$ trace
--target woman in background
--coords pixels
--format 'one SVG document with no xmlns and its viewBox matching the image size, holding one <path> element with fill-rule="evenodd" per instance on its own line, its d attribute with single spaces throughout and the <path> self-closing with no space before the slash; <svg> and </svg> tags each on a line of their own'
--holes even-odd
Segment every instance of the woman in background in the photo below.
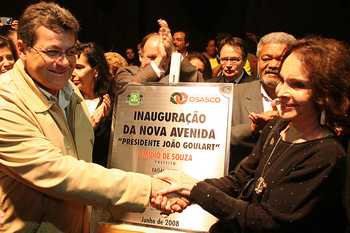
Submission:
<svg viewBox="0 0 350 233">
<path fill-rule="evenodd" d="M 192 65 L 196 67 L 197 71 L 201 72 L 203 78 L 201 78 L 197 80 L 193 80 L 192 82 L 203 82 L 206 80 L 210 79 L 212 76 L 212 71 L 209 60 L 202 54 L 198 52 L 190 52 L 186 57 L 186 59 L 188 59 Z"/>
<path fill-rule="evenodd" d="M 104 53 L 98 45 L 90 42 L 91 43 L 82 43 L 78 45 L 78 51 L 76 66 L 72 75 L 72 81 L 80 90 L 86 102 L 89 112 L 95 135 L 95 139 L 93 151 L 93 162 L 97 163 L 104 166 L 107 166 L 107 161 L 109 144 L 109 140 L 111 121 L 111 108 L 112 108 L 110 92 L 110 77 L 109 70 Z"/>
<path fill-rule="evenodd" d="M 5 72 L 11 69 L 18 58 L 17 52 L 15 46 L 11 40 L 6 38 L 7 37 L 0 36 L 0 74 Z"/>
</svg>

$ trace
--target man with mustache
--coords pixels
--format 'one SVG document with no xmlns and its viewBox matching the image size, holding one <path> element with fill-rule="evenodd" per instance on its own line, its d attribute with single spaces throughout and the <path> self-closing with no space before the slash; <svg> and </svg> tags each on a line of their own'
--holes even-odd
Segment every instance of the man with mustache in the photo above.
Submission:
<svg viewBox="0 0 350 233">
<path fill-rule="evenodd" d="M 257 46 L 258 70 L 258 80 L 241 84 L 235 86 L 234 90 L 232 123 L 231 130 L 231 147 L 230 170 L 234 169 L 241 160 L 250 153 L 257 140 L 259 133 L 265 123 L 276 116 L 276 112 L 272 108 L 272 100 L 276 98 L 275 89 L 279 81 L 278 75 L 281 67 L 282 55 L 288 46 L 295 41 L 294 36 L 284 32 L 272 32 L 262 37 Z"/>
</svg>

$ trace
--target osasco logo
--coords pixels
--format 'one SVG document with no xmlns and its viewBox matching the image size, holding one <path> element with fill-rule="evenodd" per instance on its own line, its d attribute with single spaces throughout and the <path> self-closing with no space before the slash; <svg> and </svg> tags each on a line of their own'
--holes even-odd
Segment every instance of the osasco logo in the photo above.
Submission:
<svg viewBox="0 0 350 233">
<path fill-rule="evenodd" d="M 190 103 L 209 103 L 216 104 L 221 102 L 221 101 L 220 97 L 214 96 L 188 96 L 186 93 L 182 92 L 173 92 L 170 97 L 170 101 L 174 104 L 184 104 L 189 102 Z"/>
<path fill-rule="evenodd" d="M 175 92 L 171 94 L 170 99 L 171 103 L 176 104 L 184 104 L 186 103 L 188 99 L 188 95 L 186 93 L 182 92 Z"/>
</svg>

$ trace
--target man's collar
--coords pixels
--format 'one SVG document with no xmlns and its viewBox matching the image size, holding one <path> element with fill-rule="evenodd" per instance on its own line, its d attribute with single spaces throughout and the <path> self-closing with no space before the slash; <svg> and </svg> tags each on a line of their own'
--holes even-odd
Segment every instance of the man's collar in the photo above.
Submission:
<svg viewBox="0 0 350 233">
<path fill-rule="evenodd" d="M 244 74 L 244 70 L 242 70 L 242 72 L 240 76 L 238 78 L 234 79 L 234 83 L 236 84 L 240 83 L 241 79 L 242 79 Z"/>
<path fill-rule="evenodd" d="M 261 92 L 262 96 L 266 101 L 271 102 L 272 102 L 272 100 L 267 93 L 263 87 L 263 85 L 261 85 Z"/>
<path fill-rule="evenodd" d="M 50 108 L 54 101 L 57 101 L 57 97 L 55 100 L 49 95 L 45 95 L 44 93 L 27 73 L 24 68 L 24 65 L 21 59 L 18 59 L 14 66 L 12 70 L 9 71 L 9 75 L 13 77 L 14 82 L 18 89 L 22 91 L 18 92 L 20 96 L 27 101 L 28 106 L 36 112 L 42 112 L 46 111 Z M 64 99 L 66 100 L 71 98 L 74 91 L 72 84 L 68 81 L 62 91 L 60 95 L 64 95 L 58 99 Z"/>
<path fill-rule="evenodd" d="M 60 90 L 58 94 L 58 98 L 54 95 L 50 93 L 37 84 L 37 86 L 39 89 L 49 101 L 55 102 L 63 109 L 64 109 L 70 104 L 70 100 L 73 93 L 73 88 L 69 85 L 68 81 L 63 88 L 63 89 Z"/>
<path fill-rule="evenodd" d="M 238 78 L 232 79 L 233 78 L 229 78 L 221 71 L 218 76 L 218 80 L 221 80 L 219 79 L 223 78 L 225 83 L 230 83 L 239 84 L 241 81 L 244 75 L 244 69 L 241 74 Z"/>
</svg>

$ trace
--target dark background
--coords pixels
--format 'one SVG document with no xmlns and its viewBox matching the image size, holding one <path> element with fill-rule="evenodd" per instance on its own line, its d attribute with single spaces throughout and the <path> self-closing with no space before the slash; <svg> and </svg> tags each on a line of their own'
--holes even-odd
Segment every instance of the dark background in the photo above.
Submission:
<svg viewBox="0 0 350 233">
<path fill-rule="evenodd" d="M 94 41 L 103 46 L 105 50 L 114 50 L 124 55 L 124 48 L 130 46 L 135 47 L 142 37 L 148 33 L 158 30 L 157 19 L 162 18 L 168 21 L 169 25 L 173 31 L 182 29 L 190 32 L 191 48 L 195 50 L 202 50 L 208 38 L 215 36 L 219 32 L 227 32 L 240 37 L 246 32 L 253 32 L 260 36 L 272 31 L 283 31 L 291 33 L 298 37 L 313 34 L 331 37 L 350 42 L 350 0 L 315 1 L 311 0 L 298 1 L 278 0 L 210 0 L 206 1 L 194 0 L 110 0 L 63 0 L 54 1 L 67 8 L 76 16 L 82 27 L 79 37 L 82 42 Z M 18 18 L 26 6 L 37 1 L 25 0 L 1 0 L 0 9 L 0 16 L 10 16 Z"/>
</svg>

